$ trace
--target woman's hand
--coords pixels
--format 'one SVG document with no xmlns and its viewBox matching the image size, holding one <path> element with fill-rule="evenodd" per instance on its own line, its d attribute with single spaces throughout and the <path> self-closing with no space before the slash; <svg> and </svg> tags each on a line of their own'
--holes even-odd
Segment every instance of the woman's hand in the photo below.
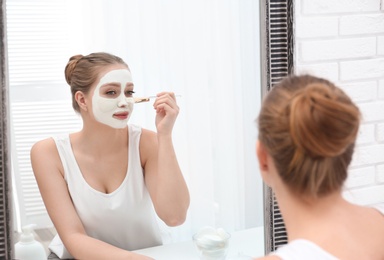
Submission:
<svg viewBox="0 0 384 260">
<path fill-rule="evenodd" d="M 156 121 L 157 134 L 151 131 L 143 129 L 140 141 L 141 158 L 145 174 L 145 182 L 152 200 L 157 214 L 167 226 L 176 226 L 181 225 L 185 221 L 190 202 L 189 191 L 178 163 L 172 140 L 172 130 L 177 116 L 179 112 L 179 108 L 176 103 L 176 99 L 174 93 L 166 92 L 158 93 L 154 106 L 157 112 Z"/>
<path fill-rule="evenodd" d="M 176 98 L 174 92 L 162 92 L 158 94 L 157 93 L 157 97 L 153 105 L 156 112 L 156 117 L 155 122 L 158 134 L 163 135 L 171 135 L 174 124 L 179 112 L 179 108 L 176 102 Z"/>
</svg>

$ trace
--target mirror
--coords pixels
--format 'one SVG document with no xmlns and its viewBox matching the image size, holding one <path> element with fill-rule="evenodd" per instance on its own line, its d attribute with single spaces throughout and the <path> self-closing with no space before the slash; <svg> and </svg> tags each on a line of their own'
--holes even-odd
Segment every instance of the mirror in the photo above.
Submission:
<svg viewBox="0 0 384 260">
<path fill-rule="evenodd" d="M 1 0 L 0 1 L 0 59 L 0 82 L 1 86 L 0 97 L 1 101 L 0 112 L 0 195 L 0 239 L 1 243 L 0 248 L 0 258 L 8 260 L 12 259 L 13 247 L 13 243 L 12 208 L 11 173 L 10 153 L 9 130 L 8 87 L 6 44 L 6 36 L 4 28 L 5 26 L 5 3 Z"/>
<path fill-rule="evenodd" d="M 47 30 L 51 33 L 57 33 L 61 27 L 66 36 L 59 33 L 53 36 L 46 32 L 17 35 L 43 40 L 36 45 L 46 54 L 45 60 L 35 52 L 31 52 L 32 45 L 24 46 L 24 52 L 18 51 L 12 45 L 19 29 L 34 27 L 31 19 L 23 27 L 16 23 L 24 20 L 23 15 L 9 14 L 17 10 L 10 7 L 15 0 L 1 0 L 3 15 L 7 2 L 8 44 L 10 87 L 8 91 L 5 74 L 2 75 L 2 104 L 11 104 L 3 107 L 2 118 L 7 120 L 2 129 L 12 136 L 2 136 L 3 165 L 2 172 L 5 181 L 3 191 L 8 192 L 6 187 L 10 187 L 8 176 L 11 172 L 9 159 L 12 155 L 12 170 L 19 173 L 23 169 L 14 161 L 17 157 L 17 133 L 27 129 L 30 133 L 34 127 L 22 124 L 31 118 L 21 118 L 16 130 L 14 115 L 26 108 L 35 115 L 40 106 L 56 104 L 54 114 L 63 113 L 64 117 L 71 116 L 60 129 L 66 131 L 79 127 L 79 122 L 74 119 L 69 101 L 69 90 L 64 80 L 63 69 L 70 56 L 79 53 L 85 54 L 95 51 L 109 51 L 122 57 L 130 66 L 136 85 L 136 94 L 151 95 L 166 88 L 182 96 L 178 101 L 181 111 L 174 132 L 174 141 L 180 164 L 191 191 L 191 206 L 187 221 L 182 227 L 164 231 L 170 235 L 168 243 L 190 239 L 192 232 L 204 225 L 222 226 L 231 231 L 263 225 L 269 221 L 268 217 L 263 220 L 263 204 L 270 205 L 270 197 L 263 195 L 263 187 L 259 176 L 254 153 L 254 145 L 257 135 L 254 122 L 263 91 L 259 86 L 269 86 L 290 69 L 274 75 L 270 68 L 274 61 L 270 59 L 269 29 L 273 21 L 268 22 L 270 16 L 269 1 L 249 1 L 208 3 L 204 1 L 135 1 L 131 15 L 116 15 L 118 5 L 127 8 L 127 1 L 115 1 L 116 6 L 99 1 L 62 1 L 60 10 L 55 5 L 61 1 L 44 2 L 44 8 L 34 2 L 30 8 L 24 8 L 32 16 L 34 11 L 40 20 L 45 9 L 49 19 Z M 4 200 L 5 209 L 8 209 L 5 221 L 5 234 L 12 234 L 11 222 L 17 230 L 23 221 L 38 223 L 42 228 L 48 220 L 40 201 L 32 200 L 33 207 L 28 213 L 25 207 L 18 207 L 20 219 L 12 218 L 11 205 Z M 131 121 L 153 130 L 153 112 L 147 104 L 137 105 Z M 51 132 L 36 131 L 41 135 L 23 137 L 22 143 L 29 146 L 37 140 L 50 136 Z M 14 177 L 14 201 L 22 197 L 21 181 Z M 37 189 L 30 177 L 25 177 L 32 192 Z M 54 62 L 51 66 L 40 68 L 39 61 Z M 6 236 L 8 248 L 13 246 L 12 236 Z M 72 10 L 71 17 L 56 11 Z M 38 129 L 48 120 L 40 118 Z M 274 3 L 273 10 L 279 10 L 280 3 Z M 7 52 L 3 35 L 2 51 Z M 108 29 L 108 24 L 124 34 Z M 20 62 L 27 55 L 30 63 Z M 9 260 L 12 249 L 5 250 Z M 142 8 L 146 4 L 151 3 L 144 13 Z M 1 55 L 4 69 L 6 55 Z M 6 19 L 2 15 L 3 33 Z M 287 2 L 281 1 L 287 13 Z M 23 18 L 11 22 L 10 17 Z M 27 70 L 19 75 L 16 69 Z M 262 34 L 264 48 L 260 48 Z M 38 86 L 31 89 L 30 82 Z M 10 200 L 9 192 L 4 198 Z M 46 83 L 40 79 L 50 79 Z M 9 91 L 10 101 L 6 100 Z M 29 1 L 20 5 L 25 7 Z"/>
</svg>

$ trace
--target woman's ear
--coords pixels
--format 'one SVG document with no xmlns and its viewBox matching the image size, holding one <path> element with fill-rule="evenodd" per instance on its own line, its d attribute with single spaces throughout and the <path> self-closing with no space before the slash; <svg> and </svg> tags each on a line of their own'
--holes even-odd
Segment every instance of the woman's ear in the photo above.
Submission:
<svg viewBox="0 0 384 260">
<path fill-rule="evenodd" d="M 75 99 L 81 110 L 83 110 L 87 111 L 88 109 L 86 100 L 85 95 L 82 91 L 77 91 L 75 94 Z"/>
<path fill-rule="evenodd" d="M 270 167 L 268 158 L 269 156 L 268 152 L 263 144 L 259 141 L 257 141 L 256 144 L 256 154 L 258 159 L 261 176 L 264 182 L 269 186 L 270 186 L 270 178 L 271 180 L 270 173 Z"/>
<path fill-rule="evenodd" d="M 256 144 L 256 154 L 258 159 L 259 165 L 261 171 L 267 171 L 268 169 L 267 151 L 266 150 L 263 144 L 259 141 L 257 141 Z"/>
</svg>

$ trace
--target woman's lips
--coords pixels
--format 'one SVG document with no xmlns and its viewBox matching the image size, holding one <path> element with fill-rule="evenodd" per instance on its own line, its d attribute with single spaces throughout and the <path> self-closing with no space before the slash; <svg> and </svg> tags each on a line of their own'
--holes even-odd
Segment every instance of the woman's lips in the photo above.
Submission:
<svg viewBox="0 0 384 260">
<path fill-rule="evenodd" d="M 129 113 L 127 112 L 118 112 L 120 113 L 116 113 L 112 116 L 115 118 L 120 120 L 124 120 L 128 118 Z"/>
</svg>

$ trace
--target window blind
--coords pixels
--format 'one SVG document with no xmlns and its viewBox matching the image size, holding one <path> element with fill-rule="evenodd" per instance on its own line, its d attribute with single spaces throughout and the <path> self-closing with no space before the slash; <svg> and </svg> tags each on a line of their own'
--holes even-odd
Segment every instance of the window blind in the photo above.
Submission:
<svg viewBox="0 0 384 260">
<path fill-rule="evenodd" d="M 37 224 L 36 228 L 44 228 L 52 226 L 39 192 L 32 170 L 30 160 L 30 150 L 33 144 L 39 140 L 64 133 L 73 132 L 81 127 L 81 121 L 71 107 L 70 92 L 64 78 L 64 68 L 69 56 L 68 51 L 69 36 L 67 26 L 68 13 L 66 0 L 36 0 L 32 1 L 24 0 L 6 0 L 8 42 L 11 128 L 12 166 L 15 189 L 14 193 L 17 223 L 16 227 L 19 231 L 21 226 L 28 224 Z"/>
<path fill-rule="evenodd" d="M 11 108 L 12 113 L 13 157 L 14 178 L 16 182 L 19 203 L 21 224 L 37 224 L 37 228 L 49 227 L 52 225 L 43 203 L 31 168 L 30 157 L 29 153 L 32 146 L 36 141 L 55 135 L 65 134 L 81 127 L 81 121 L 74 113 L 71 106 L 68 105 L 68 101 L 56 101 L 34 102 L 13 102 Z"/>
<path fill-rule="evenodd" d="M 43 1 L 39 0 L 30 1 L 26 0 L 7 0 L 7 24 L 8 44 L 9 66 L 11 89 L 12 90 L 19 85 L 46 82 L 61 82 L 63 77 L 63 62 L 67 61 L 66 48 L 68 44 L 66 22 L 67 18 L 66 7 L 66 1 L 60 0 L 47 0 Z"/>
</svg>

